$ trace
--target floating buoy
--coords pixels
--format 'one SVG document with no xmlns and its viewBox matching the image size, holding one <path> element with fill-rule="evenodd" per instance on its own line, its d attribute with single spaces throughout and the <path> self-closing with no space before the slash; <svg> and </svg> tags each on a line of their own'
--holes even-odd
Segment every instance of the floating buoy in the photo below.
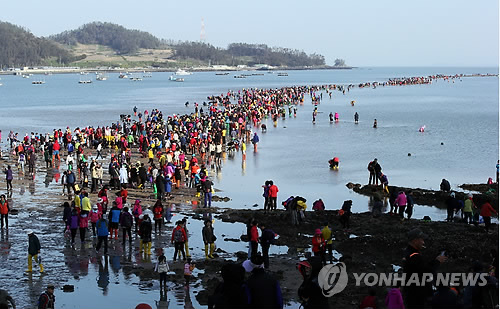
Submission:
<svg viewBox="0 0 500 309">
<path fill-rule="evenodd" d="M 443 141 L 442 143 L 441 141 L 441 145 L 444 145 Z"/>
<path fill-rule="evenodd" d="M 408 156 L 411 156 L 411 153 L 408 153 Z"/>
</svg>

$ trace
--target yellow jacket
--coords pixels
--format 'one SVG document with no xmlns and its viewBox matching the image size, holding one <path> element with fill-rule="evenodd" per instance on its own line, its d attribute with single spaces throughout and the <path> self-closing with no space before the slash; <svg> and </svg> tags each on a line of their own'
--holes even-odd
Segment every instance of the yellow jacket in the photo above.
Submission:
<svg viewBox="0 0 500 309">
<path fill-rule="evenodd" d="M 327 244 L 332 244 L 332 239 L 333 237 L 331 229 L 327 226 L 325 226 L 322 230 L 322 235 L 325 240 Z"/>
</svg>

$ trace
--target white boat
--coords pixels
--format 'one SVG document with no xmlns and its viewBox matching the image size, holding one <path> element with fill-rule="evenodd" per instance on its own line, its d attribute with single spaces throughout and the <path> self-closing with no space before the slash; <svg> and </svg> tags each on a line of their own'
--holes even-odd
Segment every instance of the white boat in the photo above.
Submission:
<svg viewBox="0 0 500 309">
<path fill-rule="evenodd" d="M 105 81 L 107 80 L 107 76 L 102 74 L 97 74 L 96 76 L 96 80 L 99 81 Z"/>
<path fill-rule="evenodd" d="M 182 76 L 191 75 L 194 73 L 188 72 L 182 69 L 178 69 L 175 73 L 175 75 Z"/>
<path fill-rule="evenodd" d="M 138 77 L 130 77 L 130 80 L 133 81 L 142 81 L 142 78 Z"/>
<path fill-rule="evenodd" d="M 92 82 L 92 80 L 80 80 L 79 83 L 82 84 L 91 84 Z"/>
<path fill-rule="evenodd" d="M 149 72 L 143 71 L 143 78 L 152 78 L 152 74 Z"/>
<path fill-rule="evenodd" d="M 30 78 L 30 75 L 26 74 L 23 74 L 22 77 L 25 78 Z"/>
<path fill-rule="evenodd" d="M 45 84 L 45 81 L 41 80 L 36 80 L 32 81 L 32 84 L 38 85 L 43 84 Z"/>
<path fill-rule="evenodd" d="M 118 77 L 118 78 L 123 79 L 127 79 L 128 78 L 127 73 L 124 74 L 120 73 Z"/>
<path fill-rule="evenodd" d="M 172 75 L 168 78 L 168 80 L 173 81 L 180 82 L 184 82 L 184 78 L 178 78 Z"/>
<path fill-rule="evenodd" d="M 90 73 L 82 71 L 81 70 L 80 75 L 87 75 Z"/>
</svg>

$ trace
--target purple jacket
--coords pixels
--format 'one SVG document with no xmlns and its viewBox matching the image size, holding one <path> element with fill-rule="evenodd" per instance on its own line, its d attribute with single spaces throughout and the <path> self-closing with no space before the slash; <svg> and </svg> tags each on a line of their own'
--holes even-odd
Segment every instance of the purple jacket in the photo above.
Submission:
<svg viewBox="0 0 500 309">
<path fill-rule="evenodd" d="M 6 173 L 6 179 L 8 180 L 12 180 L 13 178 L 13 173 L 11 169 L 7 169 L 9 170 L 6 170 L 5 175 Z"/>
<path fill-rule="evenodd" d="M 73 213 L 69 219 L 69 225 L 70 229 L 75 229 L 79 228 L 79 216 L 74 214 Z"/>
</svg>

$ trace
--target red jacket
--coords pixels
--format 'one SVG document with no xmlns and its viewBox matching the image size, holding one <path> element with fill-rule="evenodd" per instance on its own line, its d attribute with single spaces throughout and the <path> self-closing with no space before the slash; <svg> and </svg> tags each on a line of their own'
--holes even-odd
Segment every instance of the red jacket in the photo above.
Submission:
<svg viewBox="0 0 500 309">
<path fill-rule="evenodd" d="M 312 240 L 312 246 L 313 244 L 312 251 L 315 252 L 324 251 L 326 246 L 325 240 L 324 240 L 323 236 L 320 235 L 318 238 L 318 236 L 314 236 Z"/>
<path fill-rule="evenodd" d="M 8 214 L 9 210 L 8 202 L 6 201 L 2 204 L 1 202 L 0 205 L 0 214 L 4 215 Z"/>
<path fill-rule="evenodd" d="M 163 212 L 164 210 L 162 206 L 157 206 L 153 208 L 154 215 L 154 219 L 161 219 L 163 215 Z"/>
<path fill-rule="evenodd" d="M 179 225 L 174 228 L 172 233 L 172 237 L 171 241 L 174 242 L 174 237 L 177 230 L 181 229 L 182 232 L 184 237 L 184 242 L 187 238 L 187 236 L 185 231 L 184 228 Z"/>
<path fill-rule="evenodd" d="M 270 186 L 269 191 L 269 197 L 277 197 L 277 195 L 278 191 L 279 191 L 277 186 L 273 184 L 274 185 Z"/>
<path fill-rule="evenodd" d="M 493 207 L 487 202 L 486 202 L 482 205 L 481 209 L 480 214 L 482 217 L 490 217 L 492 212 L 496 214 L 498 214 L 497 213 Z"/>
<path fill-rule="evenodd" d="M 259 240 L 258 231 L 257 226 L 252 226 L 251 229 L 251 238 L 250 240 L 254 242 L 258 242 Z"/>
</svg>

